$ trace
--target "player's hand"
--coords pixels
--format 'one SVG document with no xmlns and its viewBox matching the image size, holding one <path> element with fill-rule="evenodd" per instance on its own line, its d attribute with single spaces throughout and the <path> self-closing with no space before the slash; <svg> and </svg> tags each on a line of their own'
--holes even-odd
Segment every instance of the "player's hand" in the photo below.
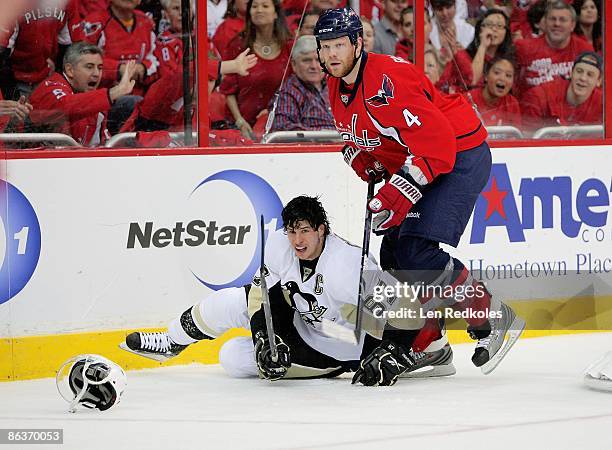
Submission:
<svg viewBox="0 0 612 450">
<path fill-rule="evenodd" d="M 282 340 L 279 336 L 275 336 L 277 352 L 277 358 L 275 362 L 272 357 L 270 342 L 265 331 L 259 330 L 255 336 L 255 357 L 259 373 L 261 377 L 274 381 L 281 379 L 286 375 L 288 369 L 291 365 L 289 348 Z"/>
<path fill-rule="evenodd" d="M 378 182 L 382 180 L 388 175 L 383 165 L 368 153 L 362 150 L 346 145 L 342 150 L 343 156 L 345 161 L 363 181 L 369 181 L 368 171 L 374 173 L 375 182 Z"/>
<path fill-rule="evenodd" d="M 421 186 L 409 175 L 397 173 L 393 175 L 371 200 L 368 204 L 368 209 L 377 215 L 373 218 L 373 227 L 374 233 L 378 235 L 383 234 L 390 229 L 401 224 L 414 204 L 422 197 Z"/>
<path fill-rule="evenodd" d="M 6 116 L 6 115 L 17 118 L 18 120 L 23 121 L 30 113 L 33 109 L 32 105 L 27 102 L 25 96 L 21 96 L 19 101 L 5 100 L 0 100 L 0 116 Z"/>
<path fill-rule="evenodd" d="M 135 61 L 132 60 L 125 64 L 121 79 L 118 85 L 115 86 L 109 90 L 109 95 L 112 102 L 116 100 L 120 97 L 131 93 L 133 89 L 135 84 L 135 80 L 133 79 L 133 75 L 137 65 L 136 65 Z"/>
<path fill-rule="evenodd" d="M 410 353 L 403 347 L 389 340 L 385 340 L 369 355 L 360 362 L 360 366 L 353 377 L 352 384 L 360 383 L 366 386 L 390 386 L 396 383 L 399 375 L 414 367 L 414 360 Z"/>
</svg>

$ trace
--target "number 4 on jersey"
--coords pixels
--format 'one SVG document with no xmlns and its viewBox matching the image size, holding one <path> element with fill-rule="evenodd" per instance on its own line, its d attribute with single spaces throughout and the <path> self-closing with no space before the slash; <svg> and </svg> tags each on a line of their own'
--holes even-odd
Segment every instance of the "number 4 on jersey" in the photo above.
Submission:
<svg viewBox="0 0 612 450">
<path fill-rule="evenodd" d="M 413 115 L 407 108 L 403 110 L 403 115 L 408 126 L 409 127 L 416 124 L 417 126 L 421 126 L 422 125 L 420 121 L 419 120 L 418 116 Z"/>
</svg>

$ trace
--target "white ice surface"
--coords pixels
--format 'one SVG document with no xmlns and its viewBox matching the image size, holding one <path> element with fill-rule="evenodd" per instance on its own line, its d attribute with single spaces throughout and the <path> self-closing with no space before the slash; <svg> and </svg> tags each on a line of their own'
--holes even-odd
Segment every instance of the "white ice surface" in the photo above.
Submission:
<svg viewBox="0 0 612 450">
<path fill-rule="evenodd" d="M 530 449 L 612 449 L 612 394 L 588 390 L 582 384 L 582 369 L 612 347 L 612 333 L 522 339 L 493 374 L 484 377 L 469 361 L 473 345 L 454 346 L 457 375 L 441 379 L 402 380 L 394 387 L 378 388 L 351 386 L 349 379 L 268 382 L 255 379 L 230 379 L 219 366 L 197 365 L 128 372 L 128 386 L 120 405 L 104 413 L 93 411 L 66 412 L 67 405 L 57 393 L 53 379 L 0 383 L 0 428 L 64 428 L 63 446 L 0 446 L 4 448 L 119 449 L 324 449 L 467 449 L 471 450 Z"/>
</svg>

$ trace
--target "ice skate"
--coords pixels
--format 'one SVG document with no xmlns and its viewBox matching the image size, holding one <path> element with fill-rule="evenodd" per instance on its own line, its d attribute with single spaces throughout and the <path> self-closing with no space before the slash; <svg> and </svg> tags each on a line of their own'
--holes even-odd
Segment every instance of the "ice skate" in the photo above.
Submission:
<svg viewBox="0 0 612 450">
<path fill-rule="evenodd" d="M 486 375 L 492 372 L 499 364 L 521 335 L 525 327 L 525 321 L 517 316 L 511 308 L 502 302 L 493 299 L 491 305 L 491 311 L 501 311 L 501 317 L 489 319 L 482 327 L 469 327 L 468 332 L 472 339 L 478 340 L 472 361 L 476 366 L 481 368 L 482 373 Z M 506 334 L 508 338 L 505 342 Z"/>
<path fill-rule="evenodd" d="M 119 345 L 120 348 L 129 352 L 151 359 L 162 362 L 176 356 L 188 346 L 177 344 L 170 338 L 166 332 L 133 332 L 126 337 L 126 341 Z"/>
<path fill-rule="evenodd" d="M 449 345 L 447 337 L 445 333 L 441 338 L 433 342 L 422 352 L 410 352 L 415 360 L 414 369 L 401 375 L 400 378 L 415 378 L 438 377 L 454 375 L 456 371 L 453 361 L 453 354 L 451 346 Z"/>
</svg>

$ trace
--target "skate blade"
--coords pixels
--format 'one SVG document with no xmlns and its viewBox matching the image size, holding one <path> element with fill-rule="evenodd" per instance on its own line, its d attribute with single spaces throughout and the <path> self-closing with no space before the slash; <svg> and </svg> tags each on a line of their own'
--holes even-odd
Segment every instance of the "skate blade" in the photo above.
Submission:
<svg viewBox="0 0 612 450">
<path fill-rule="evenodd" d="M 606 380 L 594 377 L 588 374 L 584 375 L 584 384 L 590 389 L 612 393 L 612 380 Z"/>
<path fill-rule="evenodd" d="M 160 362 L 164 362 L 171 358 L 167 356 L 161 355 L 142 352 L 137 351 L 129 348 L 125 342 L 123 342 L 119 344 L 119 348 L 128 352 L 153 360 Z"/>
<path fill-rule="evenodd" d="M 491 360 L 481 366 L 481 370 L 483 374 L 488 375 L 497 367 L 508 352 L 517 341 L 524 330 L 525 326 L 525 321 L 519 317 L 515 317 L 507 333 L 508 338 L 498 352 L 491 359 Z"/>
<path fill-rule="evenodd" d="M 435 366 L 428 366 L 419 370 L 406 373 L 402 374 L 399 378 L 422 378 L 437 377 L 450 376 L 456 374 L 456 369 L 453 363 L 448 364 Z"/>
</svg>

